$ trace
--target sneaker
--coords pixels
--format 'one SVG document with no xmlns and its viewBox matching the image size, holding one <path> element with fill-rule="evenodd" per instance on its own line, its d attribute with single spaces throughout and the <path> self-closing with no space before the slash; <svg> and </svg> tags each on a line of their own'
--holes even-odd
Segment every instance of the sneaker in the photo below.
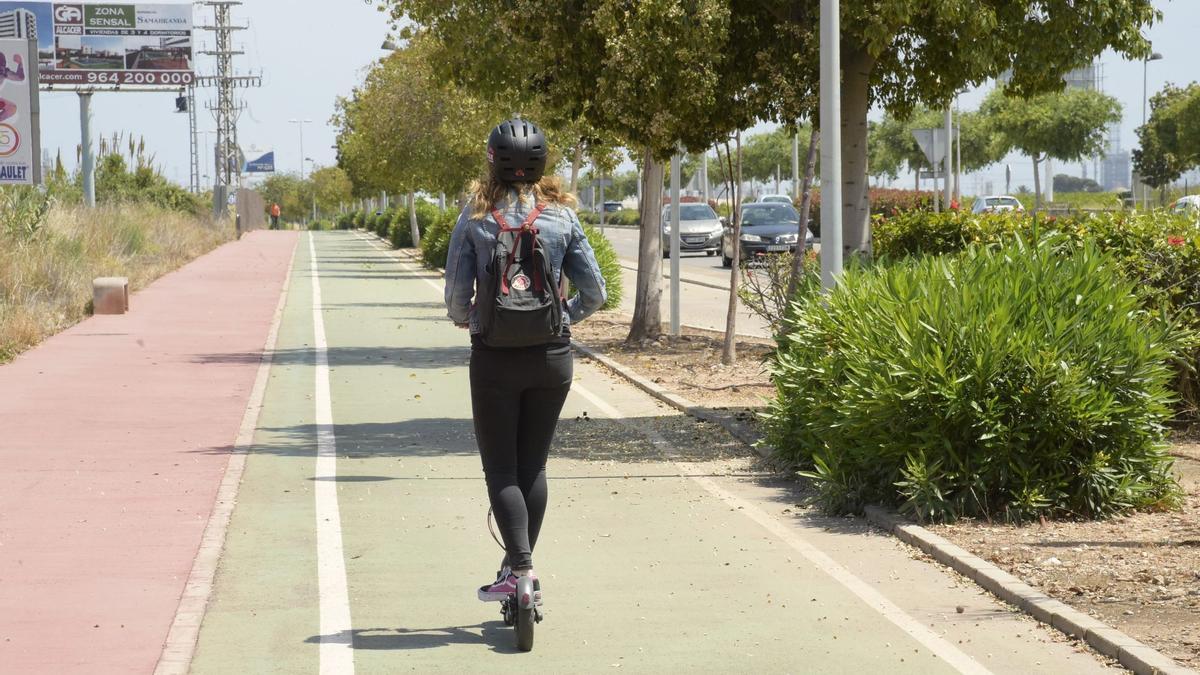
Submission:
<svg viewBox="0 0 1200 675">
<path fill-rule="evenodd" d="M 497 580 L 491 584 L 482 586 L 478 590 L 478 599 L 485 602 L 497 601 L 501 601 L 505 599 L 516 592 L 517 576 L 510 571 L 506 569 L 501 571 L 504 576 L 498 576 Z"/>
</svg>

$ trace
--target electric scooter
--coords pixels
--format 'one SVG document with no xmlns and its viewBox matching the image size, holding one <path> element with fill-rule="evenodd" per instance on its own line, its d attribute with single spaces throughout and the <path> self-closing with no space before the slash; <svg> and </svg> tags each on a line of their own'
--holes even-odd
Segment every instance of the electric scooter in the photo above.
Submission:
<svg viewBox="0 0 1200 675">
<path fill-rule="evenodd" d="M 534 642 L 535 625 L 543 620 L 543 614 L 540 608 L 542 604 L 542 595 L 538 581 L 526 576 L 517 577 L 517 585 L 515 593 L 511 593 L 501 603 L 501 612 L 506 626 L 515 627 L 516 646 L 521 651 L 527 652 L 532 650 Z M 494 531 L 492 509 L 488 510 L 488 528 L 493 538 L 503 550 L 504 546 Z M 501 571 L 506 567 L 507 555 L 501 566 Z"/>
</svg>

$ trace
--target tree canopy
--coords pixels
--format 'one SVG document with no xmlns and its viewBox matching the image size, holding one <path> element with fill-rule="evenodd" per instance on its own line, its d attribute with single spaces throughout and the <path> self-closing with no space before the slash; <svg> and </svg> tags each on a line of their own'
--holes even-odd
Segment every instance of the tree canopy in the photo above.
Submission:
<svg viewBox="0 0 1200 675">
<path fill-rule="evenodd" d="M 1052 158 L 1064 161 L 1073 161 L 1100 154 L 1105 149 L 1107 125 L 1121 120 L 1121 104 L 1112 97 L 1093 90 L 1072 89 L 1038 95 L 1023 100 L 1002 89 L 996 89 L 983 103 L 980 110 L 988 115 L 997 133 L 998 142 L 1005 152 L 1016 149 L 1030 156 L 1034 163 L 1035 196 L 1040 198 L 1040 178 L 1037 166 L 1043 159 Z"/>
<path fill-rule="evenodd" d="M 1138 128 L 1137 132 L 1141 147 L 1133 151 L 1134 164 L 1143 181 L 1153 187 L 1160 187 L 1175 181 L 1185 172 L 1200 165 L 1200 84 L 1194 83 L 1185 88 L 1168 85 L 1151 99 L 1151 115 L 1146 124 Z"/>
<path fill-rule="evenodd" d="M 337 141 L 338 160 L 361 197 L 382 190 L 393 192 L 430 191 L 457 192 L 482 169 L 484 143 L 490 129 L 497 121 L 492 107 L 437 75 L 433 70 L 435 44 L 427 37 L 419 36 L 371 67 L 363 84 L 348 98 L 339 100 L 333 123 L 339 130 Z"/>
</svg>

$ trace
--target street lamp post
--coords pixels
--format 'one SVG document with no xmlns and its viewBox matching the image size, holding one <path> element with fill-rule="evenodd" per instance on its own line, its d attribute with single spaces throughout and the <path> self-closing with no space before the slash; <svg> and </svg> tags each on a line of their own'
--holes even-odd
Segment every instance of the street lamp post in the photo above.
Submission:
<svg viewBox="0 0 1200 675">
<path fill-rule="evenodd" d="M 300 177 L 302 182 L 305 178 L 304 153 L 304 148 L 303 135 L 304 125 L 312 123 L 312 120 L 308 119 L 301 120 L 297 119 L 290 119 L 289 123 L 297 124 L 299 128 L 300 154 L 302 159 L 300 163 Z"/>
<path fill-rule="evenodd" d="M 840 18 L 840 4 L 838 0 L 820 0 L 820 85 L 821 169 L 822 202 L 831 207 L 821 209 L 821 273 L 823 290 L 831 293 L 842 273 L 842 218 L 841 115 Z"/>
<path fill-rule="evenodd" d="M 1152 54 L 1144 60 L 1143 91 L 1143 127 L 1148 123 L 1148 62 L 1160 60 L 1164 58 L 1162 54 L 1157 52 L 1152 52 Z M 1148 205 L 1149 193 L 1146 185 L 1143 181 L 1142 185 L 1143 199 L 1143 210 L 1148 209 Z"/>
<path fill-rule="evenodd" d="M 311 191 L 312 219 L 315 222 L 318 218 L 318 214 L 316 198 L 315 185 Z M 310 175 L 316 171 L 315 159 L 305 157 L 304 160 L 313 164 L 313 170 Z"/>
</svg>

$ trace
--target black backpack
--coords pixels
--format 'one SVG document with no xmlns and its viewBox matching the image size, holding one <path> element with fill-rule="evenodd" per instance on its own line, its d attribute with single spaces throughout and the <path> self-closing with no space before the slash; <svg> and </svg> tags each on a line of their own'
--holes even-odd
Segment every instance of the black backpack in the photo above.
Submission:
<svg viewBox="0 0 1200 675">
<path fill-rule="evenodd" d="M 524 347 L 546 344 L 560 339 L 563 332 L 563 313 L 562 300 L 538 230 L 534 223 L 546 207 L 540 203 L 519 227 L 509 227 L 502 214 L 494 208 L 492 214 L 499 228 L 491 260 L 486 270 L 484 287 L 479 289 L 476 309 L 483 343 L 492 347 Z"/>
</svg>

